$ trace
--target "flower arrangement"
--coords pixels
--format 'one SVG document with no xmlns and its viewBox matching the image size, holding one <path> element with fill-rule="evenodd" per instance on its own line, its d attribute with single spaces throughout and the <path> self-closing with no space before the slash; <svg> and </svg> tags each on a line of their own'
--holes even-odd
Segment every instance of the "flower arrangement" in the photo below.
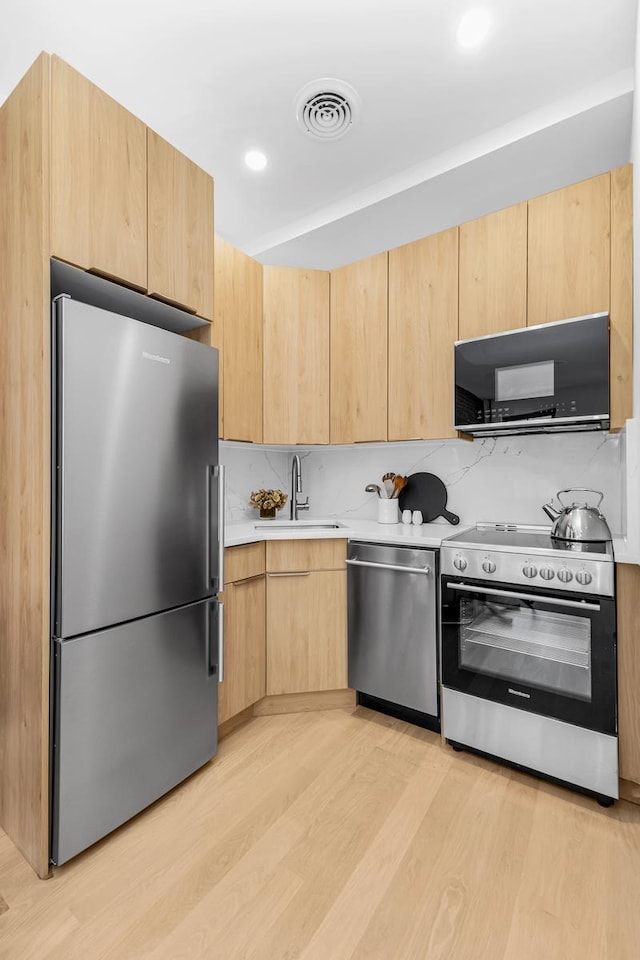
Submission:
<svg viewBox="0 0 640 960">
<path fill-rule="evenodd" d="M 250 496 L 249 505 L 260 510 L 260 516 L 264 518 L 275 517 L 275 512 L 283 507 L 287 501 L 289 495 L 278 489 L 260 489 L 260 490 L 252 492 Z"/>
</svg>

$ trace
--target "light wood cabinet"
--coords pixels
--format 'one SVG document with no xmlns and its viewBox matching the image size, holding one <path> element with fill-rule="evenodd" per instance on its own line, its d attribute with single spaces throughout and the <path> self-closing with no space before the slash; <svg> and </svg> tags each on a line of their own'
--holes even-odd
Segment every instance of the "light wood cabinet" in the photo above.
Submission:
<svg viewBox="0 0 640 960">
<path fill-rule="evenodd" d="M 264 543 L 228 548 L 225 552 L 225 565 L 227 574 L 224 591 L 225 603 L 225 673 L 219 692 L 218 724 L 222 723 L 239 713 L 265 696 L 266 656 L 265 641 L 266 589 L 264 571 Z"/>
<path fill-rule="evenodd" d="M 458 339 L 468 339 L 526 326 L 527 320 L 527 203 L 525 202 L 463 224 L 459 227 L 459 306 Z"/>
<path fill-rule="evenodd" d="M 387 440 L 387 326 L 388 254 L 385 252 L 364 260 L 331 271 L 331 327 L 330 366 L 331 414 L 330 437 L 332 443 L 348 443 Z"/>
<path fill-rule="evenodd" d="M 637 613 L 637 599 L 640 594 L 640 566 L 628 564 L 616 564 L 617 617 L 619 759 L 620 778 L 640 785 L 640 623 Z"/>
<path fill-rule="evenodd" d="M 527 320 L 528 326 L 610 310 L 610 174 L 607 173 L 528 201 L 528 301 Z"/>
<path fill-rule="evenodd" d="M 347 675 L 346 544 L 344 540 L 321 541 L 272 541 L 267 544 L 267 696 L 347 688 Z M 330 564 L 336 569 L 326 569 Z"/>
<path fill-rule="evenodd" d="M 263 296 L 262 265 L 216 235 L 215 242 L 215 318 L 223 317 L 223 380 L 224 438 L 232 440 L 262 442 L 263 369 L 262 306 Z"/>
<path fill-rule="evenodd" d="M 51 229 L 51 255 L 85 269 L 117 279 L 141 290 L 147 290 L 147 146 L 145 125 L 61 59 L 55 56 L 51 58 Z"/>
<path fill-rule="evenodd" d="M 632 165 L 628 164 L 611 172 L 611 280 L 610 303 L 610 414 L 611 430 L 623 428 L 626 419 L 633 417 L 633 184 Z"/>
<path fill-rule="evenodd" d="M 389 251 L 388 386 L 388 440 L 446 438 L 456 436 L 453 426 L 453 347 L 458 330 L 458 227 Z"/>
<path fill-rule="evenodd" d="M 147 130 L 148 169 L 148 290 L 151 295 L 179 306 L 209 320 L 213 320 L 214 236 L 213 180 L 209 175 L 152 130 Z"/>
<path fill-rule="evenodd" d="M 264 306 L 264 401 L 263 442 L 280 444 L 329 443 L 329 272 L 268 266 L 264 268 L 263 290 Z"/>
</svg>

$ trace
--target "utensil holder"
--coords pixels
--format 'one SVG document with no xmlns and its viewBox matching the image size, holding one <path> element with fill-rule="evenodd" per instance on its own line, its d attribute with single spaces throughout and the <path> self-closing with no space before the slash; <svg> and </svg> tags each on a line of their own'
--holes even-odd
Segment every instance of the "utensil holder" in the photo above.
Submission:
<svg viewBox="0 0 640 960">
<path fill-rule="evenodd" d="M 396 524 L 399 522 L 399 509 L 398 498 L 394 499 L 378 499 L 378 514 L 377 523 Z"/>
</svg>

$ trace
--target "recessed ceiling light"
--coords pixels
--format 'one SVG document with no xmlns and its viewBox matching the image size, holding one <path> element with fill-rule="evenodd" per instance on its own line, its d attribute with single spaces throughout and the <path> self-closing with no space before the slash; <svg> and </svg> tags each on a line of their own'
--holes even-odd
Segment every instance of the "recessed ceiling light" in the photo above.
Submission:
<svg viewBox="0 0 640 960">
<path fill-rule="evenodd" d="M 481 8 L 475 8 L 468 11 L 462 18 L 459 24 L 457 32 L 457 40 L 459 45 L 466 49 L 470 49 L 479 46 L 485 39 L 489 31 L 491 23 L 490 13 L 486 10 Z"/>
<path fill-rule="evenodd" d="M 254 171 L 261 171 L 267 166 L 267 157 L 263 152 L 256 150 L 250 150 L 245 155 L 244 159 L 247 166 L 250 169 Z"/>
</svg>

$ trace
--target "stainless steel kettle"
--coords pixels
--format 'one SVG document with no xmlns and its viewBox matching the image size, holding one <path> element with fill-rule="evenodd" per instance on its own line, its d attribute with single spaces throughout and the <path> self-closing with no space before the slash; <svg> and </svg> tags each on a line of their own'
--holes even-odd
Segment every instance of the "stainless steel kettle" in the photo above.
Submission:
<svg viewBox="0 0 640 960">
<path fill-rule="evenodd" d="M 554 523 L 551 532 L 551 536 L 556 539 L 579 541 L 606 541 L 611 540 L 611 531 L 605 519 L 598 509 L 604 496 L 602 492 L 588 488 L 568 488 L 557 493 L 557 498 L 562 507 L 561 511 L 555 508 L 551 501 L 541 508 Z M 591 506 L 584 502 L 574 502 L 569 506 L 562 502 L 561 495 L 574 492 L 599 494 L 599 500 L 595 506 Z"/>
</svg>

